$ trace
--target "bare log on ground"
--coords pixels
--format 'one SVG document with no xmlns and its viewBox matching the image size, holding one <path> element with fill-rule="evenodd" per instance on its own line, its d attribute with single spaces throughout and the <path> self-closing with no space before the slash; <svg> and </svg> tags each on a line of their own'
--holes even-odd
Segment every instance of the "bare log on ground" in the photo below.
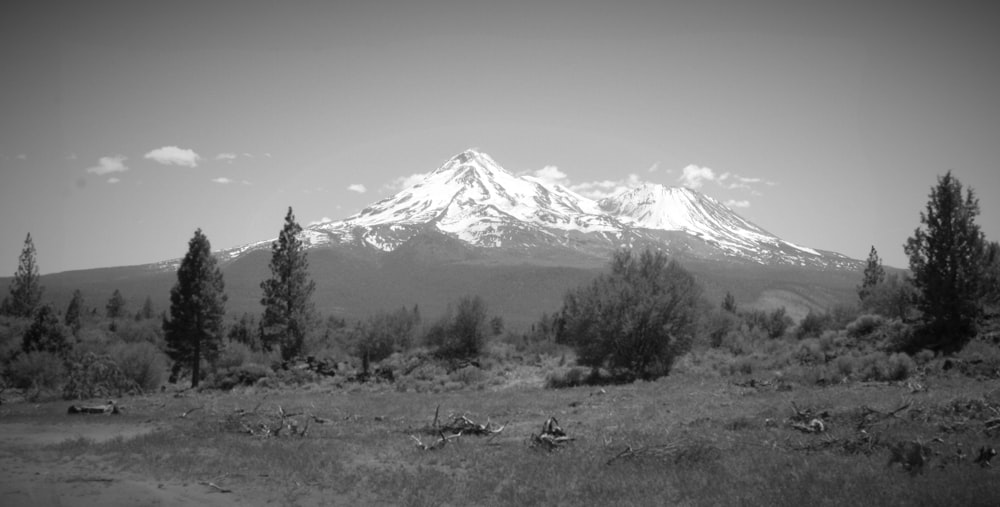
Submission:
<svg viewBox="0 0 1000 507">
<path fill-rule="evenodd" d="M 66 412 L 69 414 L 95 414 L 116 415 L 120 414 L 120 410 L 117 404 L 113 400 L 109 400 L 107 404 L 101 405 L 71 405 Z"/>
</svg>

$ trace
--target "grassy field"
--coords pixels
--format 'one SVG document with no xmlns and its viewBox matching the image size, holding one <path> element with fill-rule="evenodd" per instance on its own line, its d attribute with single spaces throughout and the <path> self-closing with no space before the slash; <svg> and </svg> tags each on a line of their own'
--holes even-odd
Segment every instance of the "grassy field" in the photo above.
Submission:
<svg viewBox="0 0 1000 507">
<path fill-rule="evenodd" d="M 522 372 L 520 381 L 447 392 L 400 392 L 393 384 L 341 385 L 326 382 L 297 389 L 242 388 L 231 392 L 169 392 L 120 400 L 122 416 L 66 416 L 67 402 L 4 404 L 0 413 L 0 428 L 31 424 L 152 426 L 155 431 L 99 442 L 85 438 L 35 445 L 2 445 L 5 466 L 60 464 L 101 471 L 92 481 L 105 480 L 113 487 L 116 474 L 145 478 L 160 486 L 200 488 L 207 497 L 248 505 L 997 505 L 1000 501 L 998 471 L 972 463 L 978 447 L 994 443 L 995 420 L 1000 416 L 999 382 L 944 375 L 896 384 L 850 382 L 827 387 L 804 386 L 763 377 L 721 376 L 681 366 L 675 373 L 658 381 L 615 386 L 544 389 L 538 371 Z M 504 430 L 492 437 L 463 435 L 434 450 L 419 449 L 414 437 L 427 444 L 440 438 L 427 431 L 439 406 L 439 423 L 459 414 Z M 936 453 L 922 470 L 905 471 L 899 464 L 888 465 L 890 444 L 903 441 L 925 442 Z M 530 443 L 548 417 L 555 417 L 571 440 L 553 451 Z M 259 424 L 276 425 L 281 410 L 299 425 L 296 436 L 287 427 L 277 436 L 261 436 Z M 805 433 L 792 427 L 797 411 L 824 421 L 824 433 Z"/>
</svg>

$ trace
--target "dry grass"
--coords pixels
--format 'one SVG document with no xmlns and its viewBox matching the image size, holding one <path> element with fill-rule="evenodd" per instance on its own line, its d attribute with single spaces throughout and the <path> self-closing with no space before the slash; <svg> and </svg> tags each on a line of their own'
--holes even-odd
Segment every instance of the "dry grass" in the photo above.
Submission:
<svg viewBox="0 0 1000 507">
<path fill-rule="evenodd" d="M 656 382 L 553 390 L 531 387 L 441 392 L 397 392 L 391 385 L 351 387 L 314 386 L 304 389 L 191 394 L 178 398 L 166 394 L 121 400 L 126 413 L 119 421 L 162 421 L 162 430 L 134 438 L 97 444 L 84 440 L 70 441 L 47 449 L 63 459 L 96 454 L 124 469 L 164 480 L 214 483 L 249 504 L 558 505 L 740 505 L 996 505 L 1000 500 L 1000 482 L 994 469 L 946 461 L 958 444 L 969 451 L 996 441 L 984 422 L 997 416 L 990 407 L 1000 407 L 995 380 L 977 381 L 956 375 L 925 379 L 926 391 L 914 393 L 903 383 L 848 383 L 825 388 L 796 386 L 790 390 L 733 385 L 731 379 L 690 369 Z M 287 413 L 307 413 L 333 422 L 311 425 L 306 437 L 259 438 L 235 431 L 223 423 L 237 408 L 275 415 L 279 406 Z M 419 450 L 410 436 L 431 424 L 437 405 L 442 420 L 454 412 L 480 422 L 509 423 L 497 437 L 460 436 L 435 451 Z M 916 478 L 896 467 L 887 467 L 888 443 L 913 439 L 930 442 L 940 455 Z M 552 452 L 529 445 L 529 438 L 552 415 L 575 440 Z M 64 417 L 65 403 L 8 406 L 2 421 L 50 420 Z M 785 421 L 794 414 L 792 406 L 826 413 L 827 432 L 807 435 L 791 428 Z M 907 403 L 909 407 L 894 416 L 864 423 L 865 434 L 858 431 L 868 406 L 884 414 Z"/>
</svg>

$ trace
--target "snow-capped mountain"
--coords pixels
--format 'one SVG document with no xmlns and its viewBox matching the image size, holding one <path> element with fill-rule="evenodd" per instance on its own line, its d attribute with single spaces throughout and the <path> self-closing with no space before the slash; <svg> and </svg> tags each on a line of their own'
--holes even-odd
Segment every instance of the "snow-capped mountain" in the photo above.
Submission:
<svg viewBox="0 0 1000 507">
<path fill-rule="evenodd" d="M 859 262 L 832 252 L 817 251 L 782 240 L 746 220 L 718 201 L 690 189 L 645 185 L 596 202 L 559 185 L 552 185 L 537 178 L 509 173 L 485 153 L 470 149 L 458 154 L 416 184 L 373 204 L 347 219 L 312 225 L 301 233 L 309 246 L 348 245 L 391 252 L 425 231 L 443 234 L 484 252 L 515 252 L 527 259 L 541 252 L 565 252 L 606 259 L 612 250 L 622 247 L 655 247 L 681 257 L 738 261 L 769 265 L 791 265 L 854 270 Z M 235 258 L 250 250 L 268 247 L 271 241 L 261 241 L 222 253 L 227 258 Z"/>
</svg>

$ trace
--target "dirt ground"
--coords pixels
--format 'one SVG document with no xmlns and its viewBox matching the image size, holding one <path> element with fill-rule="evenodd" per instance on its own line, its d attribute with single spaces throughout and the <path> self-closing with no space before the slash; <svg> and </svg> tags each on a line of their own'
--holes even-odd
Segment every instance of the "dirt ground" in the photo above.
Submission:
<svg viewBox="0 0 1000 507">
<path fill-rule="evenodd" d="M 225 506 L 247 505 L 234 493 L 222 493 L 205 484 L 165 482 L 137 475 L 116 467 L 96 456 L 86 454 L 71 458 L 59 455 L 57 451 L 44 447 L 67 440 L 82 438 L 100 442 L 120 437 L 128 438 L 156 430 L 156 425 L 140 423 L 96 422 L 91 418 L 59 424 L 0 423 L 0 505 L 29 507 L 72 506 Z"/>
</svg>

